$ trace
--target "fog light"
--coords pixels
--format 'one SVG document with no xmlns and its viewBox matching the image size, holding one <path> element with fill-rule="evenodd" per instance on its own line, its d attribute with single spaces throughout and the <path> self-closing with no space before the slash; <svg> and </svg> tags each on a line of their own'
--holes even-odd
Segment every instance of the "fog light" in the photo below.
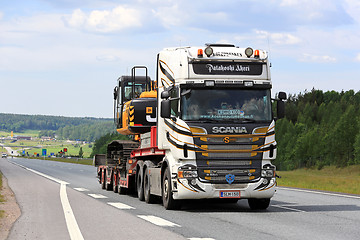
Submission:
<svg viewBox="0 0 360 240">
<path fill-rule="evenodd" d="M 263 169 L 261 172 L 261 177 L 268 178 L 270 178 L 274 176 L 274 170 L 272 169 Z"/>
</svg>

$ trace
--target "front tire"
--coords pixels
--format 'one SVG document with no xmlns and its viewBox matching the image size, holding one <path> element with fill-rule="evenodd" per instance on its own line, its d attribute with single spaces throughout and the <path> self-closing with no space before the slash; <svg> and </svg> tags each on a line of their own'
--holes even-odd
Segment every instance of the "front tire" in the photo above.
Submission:
<svg viewBox="0 0 360 240">
<path fill-rule="evenodd" d="M 163 178 L 162 185 L 162 194 L 163 206 L 168 210 L 173 210 L 178 209 L 181 207 L 179 202 L 173 199 L 172 192 L 171 180 L 170 169 L 168 168 L 166 168 Z"/>
<path fill-rule="evenodd" d="M 264 210 L 268 208 L 270 204 L 270 199 L 266 198 L 264 199 L 248 199 L 248 203 L 250 208 L 253 210 Z"/>
</svg>

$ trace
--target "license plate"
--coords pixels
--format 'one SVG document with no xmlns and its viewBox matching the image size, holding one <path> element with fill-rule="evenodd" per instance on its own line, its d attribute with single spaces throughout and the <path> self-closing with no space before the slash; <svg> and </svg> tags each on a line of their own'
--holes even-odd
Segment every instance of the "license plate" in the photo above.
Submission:
<svg viewBox="0 0 360 240">
<path fill-rule="evenodd" d="M 240 191 L 220 191 L 220 198 L 240 198 Z"/>
</svg>

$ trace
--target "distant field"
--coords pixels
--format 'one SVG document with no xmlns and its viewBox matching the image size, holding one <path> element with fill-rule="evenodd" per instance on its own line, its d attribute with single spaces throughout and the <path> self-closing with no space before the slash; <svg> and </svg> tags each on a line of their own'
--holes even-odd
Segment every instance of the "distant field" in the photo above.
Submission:
<svg viewBox="0 0 360 240">
<path fill-rule="evenodd" d="M 66 156 L 70 156 L 70 155 L 74 156 L 79 155 L 80 147 L 82 147 L 83 153 L 83 158 L 89 158 L 92 151 L 92 143 L 88 143 L 84 144 L 81 142 L 60 140 L 52 141 L 43 141 L 37 138 L 39 131 L 30 130 L 32 131 L 26 131 L 22 133 L 14 133 L 14 136 L 20 135 L 21 136 L 30 136 L 34 139 L 30 140 L 21 140 L 17 141 L 7 140 L 2 140 L 1 143 L 15 150 L 20 154 L 25 150 L 25 153 L 28 153 L 30 156 L 38 154 L 42 155 L 42 149 L 46 149 L 47 155 L 49 155 L 52 153 L 56 154 L 65 148 L 67 148 Z M 9 132 L 0 131 L 0 137 L 6 137 L 11 136 Z M 0 146 L 0 152 L 5 152 L 7 151 Z"/>
<path fill-rule="evenodd" d="M 356 165 L 343 168 L 332 167 L 325 167 L 321 170 L 309 169 L 302 169 L 291 171 L 279 171 L 276 173 L 282 177 L 278 181 L 278 185 L 281 186 L 302 188 L 320 190 L 328 191 L 345 193 L 356 194 L 360 195 L 360 165 Z"/>
</svg>

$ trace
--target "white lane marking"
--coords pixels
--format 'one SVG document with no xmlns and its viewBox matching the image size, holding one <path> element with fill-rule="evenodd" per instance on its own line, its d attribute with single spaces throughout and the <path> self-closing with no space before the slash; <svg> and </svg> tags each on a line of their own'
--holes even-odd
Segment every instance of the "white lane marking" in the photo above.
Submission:
<svg viewBox="0 0 360 240">
<path fill-rule="evenodd" d="M 67 196 L 66 188 L 66 184 L 61 184 L 60 191 L 60 196 L 62 205 L 68 230 L 71 240 L 84 240 L 84 239 L 78 225 L 74 215 Z"/>
<path fill-rule="evenodd" d="M 71 240 L 84 240 L 82 234 L 78 225 L 70 204 L 68 199 L 66 189 L 66 185 L 70 183 L 68 183 L 59 179 L 50 176 L 32 169 L 26 167 L 17 163 L 9 161 L 10 162 L 29 171 L 53 181 L 54 181 L 60 184 L 60 198 L 65 218 L 66 223 L 70 237 Z"/>
<path fill-rule="evenodd" d="M 116 208 L 121 209 L 135 209 L 135 208 L 125 204 L 118 202 L 108 202 L 108 204 Z"/>
<path fill-rule="evenodd" d="M 41 176 L 53 181 L 54 181 L 60 184 L 70 184 L 66 182 L 61 180 L 45 174 L 29 168 L 20 164 L 10 161 L 9 162 L 11 163 L 25 169 L 34 173 Z"/>
<path fill-rule="evenodd" d="M 310 193 L 326 195 L 341 197 L 351 198 L 360 199 L 360 196 L 356 196 L 340 194 L 335 193 L 321 192 L 313 190 L 297 189 L 293 188 L 289 188 L 277 187 L 278 189 L 294 191 Z"/>
<path fill-rule="evenodd" d="M 270 206 L 284 209 L 298 212 L 307 212 L 305 211 L 293 208 L 291 208 L 283 206 L 276 205 L 272 205 Z"/>
<path fill-rule="evenodd" d="M 74 188 L 74 190 L 76 190 L 80 192 L 85 192 L 90 190 L 83 188 Z"/>
<path fill-rule="evenodd" d="M 159 217 L 148 215 L 138 215 L 138 217 L 143 219 L 156 225 L 160 226 L 177 227 L 182 227 L 179 225 L 166 220 Z"/>
<path fill-rule="evenodd" d="M 100 194 L 87 194 L 90 196 L 97 199 L 102 199 L 109 198 L 105 196 Z"/>
</svg>

